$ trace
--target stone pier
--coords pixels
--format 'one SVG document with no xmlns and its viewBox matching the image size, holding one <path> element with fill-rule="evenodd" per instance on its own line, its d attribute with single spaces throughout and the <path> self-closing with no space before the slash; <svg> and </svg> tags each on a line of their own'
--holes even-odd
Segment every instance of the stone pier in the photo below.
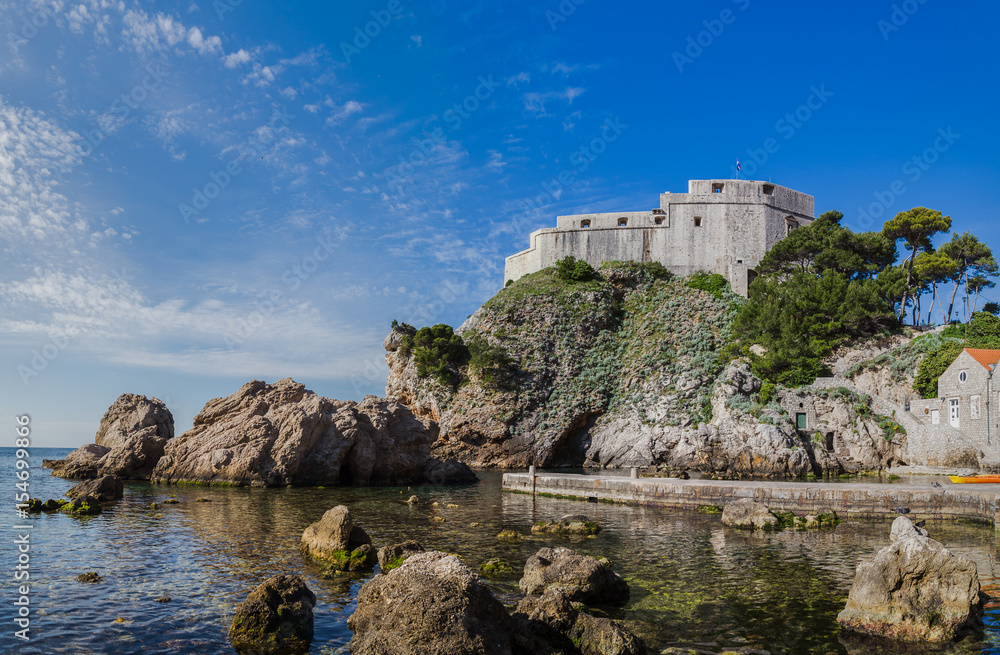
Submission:
<svg viewBox="0 0 1000 655">
<path fill-rule="evenodd" d="M 621 476 L 596 476 L 569 474 L 538 473 L 534 480 L 535 493 L 583 500 L 669 507 L 694 510 L 701 506 L 724 506 L 739 499 L 750 498 L 763 503 L 774 509 L 798 512 L 815 512 L 832 509 L 842 516 L 865 517 L 890 517 L 896 515 L 898 507 L 905 507 L 921 518 L 944 519 L 967 519 L 996 525 L 1000 484 L 954 484 L 942 477 L 942 488 L 910 484 L 832 483 L 773 481 L 691 480 L 665 478 L 636 478 Z M 532 494 L 533 481 L 530 473 L 506 473 L 503 477 L 503 491 Z"/>
</svg>

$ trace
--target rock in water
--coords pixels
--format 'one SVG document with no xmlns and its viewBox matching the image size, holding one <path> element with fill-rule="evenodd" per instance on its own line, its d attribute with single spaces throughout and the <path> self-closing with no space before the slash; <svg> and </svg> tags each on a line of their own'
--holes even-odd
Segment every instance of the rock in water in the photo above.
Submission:
<svg viewBox="0 0 1000 655">
<path fill-rule="evenodd" d="M 775 527 L 779 522 L 778 518 L 773 514 L 767 506 L 750 499 L 741 499 L 724 507 L 722 515 L 722 524 L 733 527 L 765 529 Z"/>
<path fill-rule="evenodd" d="M 350 511 L 346 506 L 337 506 L 327 511 L 319 521 L 307 527 L 301 537 L 300 548 L 306 554 L 331 566 L 336 569 L 346 571 L 370 570 L 376 562 L 376 553 L 371 544 L 371 539 L 361 527 L 354 524 Z"/>
<path fill-rule="evenodd" d="M 513 655 L 514 622 L 502 605 L 476 575 L 456 557 L 432 551 L 411 555 L 401 566 L 366 582 L 358 594 L 357 609 L 348 620 L 348 626 L 354 633 L 348 648 L 353 655 L 425 655 L 429 653 L 491 655 Z"/>
<path fill-rule="evenodd" d="M 414 554 L 426 551 L 418 541 L 409 540 L 398 544 L 389 545 L 379 549 L 377 556 L 380 567 L 383 573 L 387 573 L 391 570 L 398 567 L 408 558 Z"/>
<path fill-rule="evenodd" d="M 229 631 L 229 640 L 239 652 L 268 654 L 277 653 L 295 653 L 308 651 L 313 634 L 313 608 L 316 603 L 316 597 L 306 586 L 302 576 L 281 574 L 270 578 L 253 590 L 238 608 Z"/>
<path fill-rule="evenodd" d="M 170 442 L 151 479 L 162 482 L 221 482 L 255 487 L 332 485 L 340 483 L 367 484 L 409 484 L 425 480 L 427 470 L 441 464 L 430 456 L 430 446 L 439 433 L 435 421 L 417 419 L 406 406 L 369 395 L 361 403 L 325 399 L 288 378 L 271 385 L 258 381 L 249 382 L 233 395 L 208 402 L 195 419 L 193 428 Z"/>
<path fill-rule="evenodd" d="M 122 498 L 124 486 L 122 479 L 117 476 L 112 475 L 82 482 L 67 491 L 65 495 L 71 498 L 90 495 L 102 502 L 112 501 Z"/>
<path fill-rule="evenodd" d="M 947 642 L 963 631 L 981 626 L 983 605 L 976 565 L 972 560 L 952 553 L 938 542 L 920 533 L 905 516 L 899 516 L 893 524 L 894 543 L 878 551 L 873 560 L 859 563 L 846 607 L 836 618 L 845 630 L 902 642 Z"/>
<path fill-rule="evenodd" d="M 518 622 L 521 634 L 529 641 L 527 651 L 531 653 L 560 652 L 588 655 L 646 655 L 647 649 L 642 640 L 611 619 L 594 617 L 573 607 L 568 597 L 561 591 L 550 588 L 541 596 L 528 596 L 519 603 L 513 617 Z"/>
<path fill-rule="evenodd" d="M 87 479 L 105 475 L 115 475 L 125 479 L 148 479 L 164 451 L 165 445 L 174 435 L 173 418 L 168 408 L 159 399 L 133 394 L 123 394 L 109 408 L 102 419 L 93 444 L 87 444 L 69 454 L 64 462 L 53 464 L 53 475 L 73 479 Z"/>
<path fill-rule="evenodd" d="M 588 603 L 625 603 L 629 597 L 629 589 L 627 583 L 604 563 L 592 557 L 580 555 L 567 548 L 542 548 L 526 562 L 523 576 L 519 583 L 520 590 L 527 595 L 540 595 L 550 588 L 558 590 L 566 594 L 570 600 Z"/>
</svg>

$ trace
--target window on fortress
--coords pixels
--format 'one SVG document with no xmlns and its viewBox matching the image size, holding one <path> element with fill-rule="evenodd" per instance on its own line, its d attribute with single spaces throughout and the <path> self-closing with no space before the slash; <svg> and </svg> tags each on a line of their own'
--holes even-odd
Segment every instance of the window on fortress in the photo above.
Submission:
<svg viewBox="0 0 1000 655">
<path fill-rule="evenodd" d="M 715 183 L 717 184 L 713 184 L 713 193 L 722 193 L 724 186 L 724 184 L 720 183 Z"/>
<path fill-rule="evenodd" d="M 654 219 L 655 225 L 663 225 L 665 217 L 663 216 L 655 216 Z"/>
<path fill-rule="evenodd" d="M 627 226 L 628 219 L 626 217 L 622 217 L 618 219 L 618 226 Z"/>
<path fill-rule="evenodd" d="M 702 225 L 702 218 L 700 217 L 694 217 L 694 226 L 697 227 L 701 227 Z"/>
<path fill-rule="evenodd" d="M 774 186 L 769 184 L 766 184 L 762 186 L 762 190 L 765 195 L 771 195 L 773 194 Z"/>
<path fill-rule="evenodd" d="M 588 218 L 587 220 L 582 220 L 581 223 L 581 228 L 586 229 L 586 228 L 590 228 L 591 224 L 591 222 Z"/>
</svg>

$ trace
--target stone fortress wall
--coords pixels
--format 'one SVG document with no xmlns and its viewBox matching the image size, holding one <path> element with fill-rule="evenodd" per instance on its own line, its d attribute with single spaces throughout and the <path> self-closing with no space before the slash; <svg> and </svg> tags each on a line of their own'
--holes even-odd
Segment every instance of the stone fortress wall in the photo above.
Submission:
<svg viewBox="0 0 1000 655">
<path fill-rule="evenodd" d="M 810 224 L 814 218 L 814 197 L 768 182 L 744 180 L 691 180 L 687 194 L 661 193 L 659 208 L 649 211 L 588 214 L 557 217 L 557 227 L 537 230 L 530 235 L 530 248 L 506 258 L 504 282 L 541 270 L 568 256 L 586 261 L 597 269 L 606 261 L 658 262 L 677 275 L 687 276 L 702 271 L 721 274 L 731 283 L 734 292 L 745 296 L 755 274 L 754 269 L 768 250 L 795 228 Z"/>
</svg>

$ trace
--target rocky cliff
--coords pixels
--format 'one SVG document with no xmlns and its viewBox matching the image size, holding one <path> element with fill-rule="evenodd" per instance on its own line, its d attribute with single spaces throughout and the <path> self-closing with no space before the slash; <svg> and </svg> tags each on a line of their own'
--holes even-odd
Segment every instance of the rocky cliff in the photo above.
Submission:
<svg viewBox="0 0 1000 655">
<path fill-rule="evenodd" d="M 430 458 L 430 447 L 438 435 L 435 422 L 418 419 L 405 405 L 368 395 L 360 402 L 333 400 L 319 396 L 289 378 L 270 385 L 261 381 L 252 381 L 230 396 L 209 401 L 195 418 L 193 428 L 170 441 L 152 473 L 152 482 L 197 482 L 234 484 L 244 486 L 303 486 L 343 484 L 408 484 L 431 480 L 438 483 L 475 481 L 475 477 L 467 467 Z"/>
<path fill-rule="evenodd" d="M 540 466 L 652 466 L 739 475 L 797 475 L 881 467 L 898 455 L 892 440 L 885 440 L 876 420 L 851 410 L 852 398 L 824 396 L 825 412 L 843 433 L 839 454 L 816 435 L 796 431 L 776 389 L 766 389 L 741 359 L 724 365 L 723 349 L 728 345 L 740 299 L 706 277 L 686 281 L 638 264 L 605 265 L 596 280 L 572 283 L 561 280 L 553 268 L 524 277 L 498 293 L 458 329 L 472 356 L 452 362 L 450 379 L 426 375 L 426 354 L 414 350 L 414 328 L 397 325 L 384 342 L 390 372 L 385 395 L 411 407 L 418 416 L 438 421 L 441 431 L 434 453 L 459 459 L 475 466 L 524 467 L 533 461 Z"/>
</svg>

